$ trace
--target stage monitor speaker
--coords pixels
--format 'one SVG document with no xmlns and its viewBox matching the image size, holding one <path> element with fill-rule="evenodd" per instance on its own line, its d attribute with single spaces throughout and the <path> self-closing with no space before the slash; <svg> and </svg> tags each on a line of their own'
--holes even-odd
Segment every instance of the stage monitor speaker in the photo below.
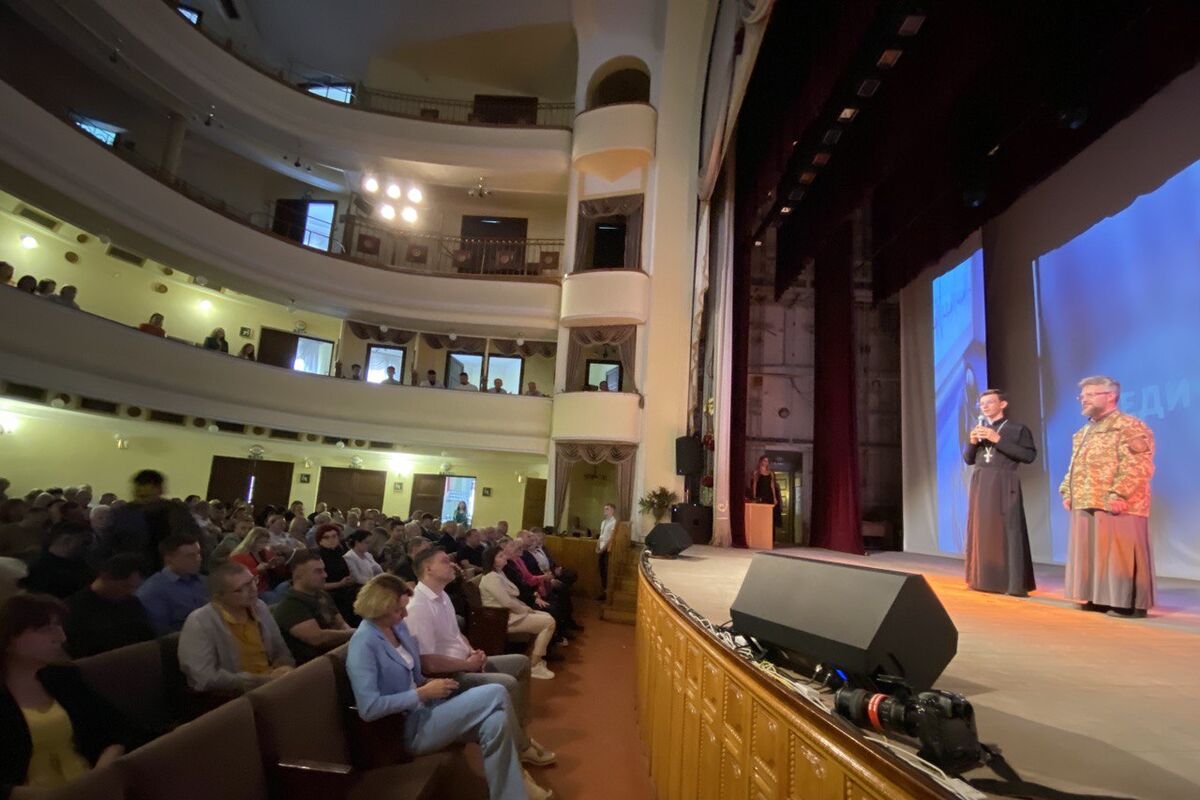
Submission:
<svg viewBox="0 0 1200 800">
<path fill-rule="evenodd" d="M 892 675 L 906 679 L 917 691 L 929 689 L 956 654 L 958 634 L 955 625 L 922 575 L 770 554 L 755 554 L 730 612 L 735 631 L 782 650 L 787 657 L 810 669 L 821 663 L 839 667 L 853 675 L 867 676 Z"/>
<path fill-rule="evenodd" d="M 695 436 L 684 436 L 676 438 L 676 469 L 677 475 L 698 475 L 704 470 L 704 458 L 703 449 L 700 439 Z"/>
<path fill-rule="evenodd" d="M 680 524 L 688 533 L 692 543 L 706 545 L 712 540 L 712 509 L 698 504 L 676 504 L 671 507 L 671 522 Z"/>
<path fill-rule="evenodd" d="M 675 556 L 689 547 L 692 543 L 691 535 L 678 523 L 657 523 L 645 538 L 645 545 L 653 556 Z"/>
</svg>

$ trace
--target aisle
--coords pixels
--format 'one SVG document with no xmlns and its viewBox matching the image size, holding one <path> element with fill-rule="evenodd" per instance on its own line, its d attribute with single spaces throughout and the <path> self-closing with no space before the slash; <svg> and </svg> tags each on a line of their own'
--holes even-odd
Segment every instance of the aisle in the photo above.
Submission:
<svg viewBox="0 0 1200 800">
<path fill-rule="evenodd" d="M 541 784 L 554 790 L 557 800 L 651 800 L 654 796 L 643 749 L 636 725 L 636 666 L 634 656 L 634 627 L 600 620 L 596 604 L 577 600 L 577 616 L 586 629 L 563 651 L 566 660 L 550 664 L 557 674 L 551 681 L 532 681 L 534 718 L 530 734 L 558 754 L 558 764 L 548 768 L 533 768 L 532 773 Z"/>
</svg>

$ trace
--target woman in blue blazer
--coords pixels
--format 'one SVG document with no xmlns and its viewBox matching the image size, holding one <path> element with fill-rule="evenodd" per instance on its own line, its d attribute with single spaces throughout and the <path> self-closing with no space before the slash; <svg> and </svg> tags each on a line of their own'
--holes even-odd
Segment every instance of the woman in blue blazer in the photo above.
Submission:
<svg viewBox="0 0 1200 800">
<path fill-rule="evenodd" d="M 515 741 L 519 724 L 504 687 L 497 685 L 478 686 L 456 694 L 459 683 L 450 679 L 426 679 L 421 672 L 419 648 L 403 621 L 411 591 L 400 577 L 385 573 L 372 579 L 360 589 L 353 609 L 363 620 L 348 644 L 347 669 L 359 715 L 368 722 L 394 713 L 407 713 L 404 727 L 405 747 L 415 755 L 438 751 L 459 740 L 477 741 L 482 751 L 485 775 L 492 800 L 550 800 L 553 794 L 537 785 L 520 766 Z"/>
</svg>

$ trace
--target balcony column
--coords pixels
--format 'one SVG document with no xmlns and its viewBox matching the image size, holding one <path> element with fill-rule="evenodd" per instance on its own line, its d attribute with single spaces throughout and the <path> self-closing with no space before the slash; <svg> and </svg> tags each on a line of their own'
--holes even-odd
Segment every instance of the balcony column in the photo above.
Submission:
<svg viewBox="0 0 1200 800">
<path fill-rule="evenodd" d="M 186 136 L 186 118 L 172 111 L 168 116 L 169 120 L 169 126 L 160 164 L 161 173 L 164 178 L 175 178 L 179 169 L 183 147 Z"/>
</svg>

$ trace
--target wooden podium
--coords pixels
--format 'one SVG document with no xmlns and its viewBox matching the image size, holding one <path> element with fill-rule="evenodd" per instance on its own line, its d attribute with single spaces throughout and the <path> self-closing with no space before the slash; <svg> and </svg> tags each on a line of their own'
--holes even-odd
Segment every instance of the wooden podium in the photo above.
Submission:
<svg viewBox="0 0 1200 800">
<path fill-rule="evenodd" d="M 746 502 L 744 518 L 745 535 L 747 546 L 752 549 L 773 549 L 774 534 L 773 505 L 769 504 Z"/>
</svg>

